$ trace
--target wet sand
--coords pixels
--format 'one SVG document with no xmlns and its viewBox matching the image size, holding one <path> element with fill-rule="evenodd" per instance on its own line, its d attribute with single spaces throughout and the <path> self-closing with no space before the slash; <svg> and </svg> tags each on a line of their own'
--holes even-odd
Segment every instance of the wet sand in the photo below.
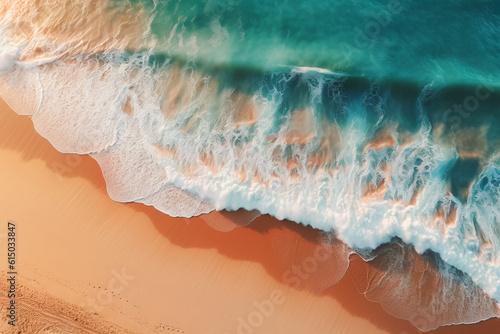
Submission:
<svg viewBox="0 0 500 334">
<path fill-rule="evenodd" d="M 116 203 L 108 197 L 101 171 L 91 157 L 61 154 L 35 132 L 30 119 L 16 115 L 2 102 L 0 106 L 0 200 L 0 248 L 6 248 L 7 220 L 16 221 L 18 232 L 18 328 L 9 327 L 5 318 L 6 294 L 6 249 L 0 251 L 2 292 L 0 298 L 2 313 L 0 328 L 1 333 L 44 333 L 50 329 L 55 333 L 190 333 L 194 334 L 229 333 L 274 333 L 376 333 L 407 334 L 419 332 L 408 321 L 397 319 L 385 312 L 379 304 L 367 301 L 357 290 L 351 278 L 352 268 L 339 283 L 317 294 L 298 289 L 283 280 L 288 262 L 282 263 L 283 254 L 290 253 L 293 259 L 295 247 L 314 247 L 320 234 L 312 229 L 262 216 L 246 227 L 239 227 L 227 232 L 220 232 L 207 225 L 202 218 L 171 218 L 145 205 Z M 469 326 L 450 326 L 430 333 L 497 333 L 500 321 L 495 319 Z"/>
</svg>

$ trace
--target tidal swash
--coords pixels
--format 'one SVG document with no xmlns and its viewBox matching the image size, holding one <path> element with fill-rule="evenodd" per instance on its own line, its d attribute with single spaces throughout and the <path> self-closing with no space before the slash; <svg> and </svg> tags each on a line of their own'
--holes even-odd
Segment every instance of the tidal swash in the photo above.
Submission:
<svg viewBox="0 0 500 334">
<path fill-rule="evenodd" d="M 500 276 L 500 4 L 496 1 L 424 1 L 286 0 L 280 1 L 44 0 L 2 1 L 0 9 L 0 96 L 19 114 L 31 117 L 37 132 L 63 153 L 89 154 L 101 165 L 110 198 L 116 201 L 145 203 L 171 216 L 190 217 L 216 210 L 233 211 L 238 225 L 245 225 L 262 213 L 328 232 L 339 263 L 327 273 L 338 279 L 319 279 L 311 289 L 318 292 L 342 277 L 354 252 L 379 268 L 365 288 L 367 297 L 382 303 L 388 312 L 411 321 L 422 331 L 448 324 L 471 323 L 499 316 Z"/>
</svg>

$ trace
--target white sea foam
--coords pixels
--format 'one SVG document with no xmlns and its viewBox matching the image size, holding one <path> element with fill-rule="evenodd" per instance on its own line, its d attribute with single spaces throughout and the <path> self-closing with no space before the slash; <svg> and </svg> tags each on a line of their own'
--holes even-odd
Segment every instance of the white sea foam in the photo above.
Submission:
<svg viewBox="0 0 500 334">
<path fill-rule="evenodd" d="M 346 113 L 345 125 L 329 124 L 314 107 L 300 112 L 312 124 L 313 134 L 305 143 L 287 143 L 294 126 L 293 110 L 279 113 L 284 98 L 279 88 L 274 86 L 267 95 L 262 91 L 250 96 L 218 88 L 214 79 L 192 70 L 170 66 L 156 71 L 127 62 L 59 61 L 39 67 L 19 66 L 2 76 L 1 94 L 19 113 L 32 115 L 36 130 L 62 152 L 89 153 L 101 164 L 111 199 L 124 202 L 135 201 L 151 205 L 170 215 L 190 217 L 216 209 L 236 210 L 242 208 L 270 214 L 280 219 L 288 219 L 326 231 L 335 230 L 339 238 L 352 248 L 373 249 L 397 236 L 421 253 L 429 249 L 439 254 L 444 261 L 466 273 L 493 298 L 500 300 L 499 241 L 495 223 L 499 216 L 500 166 L 494 161 L 489 162 L 473 187 L 469 201 L 464 204 L 449 194 L 442 174 L 458 156 L 454 148 L 436 144 L 425 126 L 417 133 L 409 145 L 396 138 L 396 145 L 377 150 L 369 149 L 360 157 L 359 151 L 366 143 L 366 130 L 371 126 L 363 116 L 362 103 L 356 100 L 347 107 L 356 112 Z M 307 162 L 313 153 L 319 152 L 324 139 L 333 138 L 332 131 L 338 135 L 334 161 L 326 167 L 311 168 Z M 235 126 L 237 99 L 245 101 L 258 116 L 255 124 Z M 320 101 L 321 87 L 341 79 L 318 75 L 311 89 L 311 101 Z M 435 218 L 438 206 L 456 208 L 456 224 L 447 226 L 442 219 Z M 388 189 L 382 197 L 366 198 L 364 193 L 368 184 L 378 184 L 385 180 Z M 486 248 L 475 224 L 488 236 Z M 300 162 L 292 170 L 286 165 L 290 158 Z M 290 80 L 288 73 L 275 81 Z M 12 91 L 20 91 L 20 104 Z M 245 178 L 234 171 L 245 171 Z M 409 205 L 415 195 L 415 205 Z"/>
<path fill-rule="evenodd" d="M 292 72 L 299 73 L 312 72 L 310 71 L 315 72 L 329 74 L 335 74 L 331 71 L 326 69 L 314 67 L 301 67 L 297 66 L 297 67 L 292 68 Z"/>
<path fill-rule="evenodd" d="M 8 37 L 8 33 L 9 29 L 7 24 L 0 22 L 0 75 L 1 75 L 10 71 L 13 69 L 21 53 L 22 47 L 23 46 L 12 44 Z"/>
</svg>

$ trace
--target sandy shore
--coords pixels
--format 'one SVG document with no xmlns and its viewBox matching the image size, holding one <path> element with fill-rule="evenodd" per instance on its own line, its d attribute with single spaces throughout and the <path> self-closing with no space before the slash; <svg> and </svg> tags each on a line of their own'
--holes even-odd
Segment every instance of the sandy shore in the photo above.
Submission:
<svg viewBox="0 0 500 334">
<path fill-rule="evenodd" d="M 225 232 L 215 231 L 201 219 L 171 218 L 145 205 L 117 203 L 108 198 L 101 170 L 91 157 L 61 154 L 35 132 L 30 119 L 16 115 L 2 101 L 0 107 L 0 240 L 1 286 L 0 303 L 2 310 L 1 333 L 109 333 L 188 333 L 192 334 L 273 333 L 373 333 L 409 334 L 418 332 L 408 321 L 397 319 L 386 313 L 379 304 L 367 301 L 357 290 L 349 274 L 339 283 L 315 295 L 283 282 L 285 264 L 281 261 L 283 252 L 298 247 L 312 247 L 318 238 L 317 231 L 263 216 L 248 226 Z M 8 327 L 4 311 L 8 301 L 6 294 L 6 233 L 9 220 L 17 223 L 18 260 L 17 328 Z M 494 333 L 498 331 L 500 320 L 494 319 L 474 325 L 445 327 L 431 333 Z"/>
</svg>

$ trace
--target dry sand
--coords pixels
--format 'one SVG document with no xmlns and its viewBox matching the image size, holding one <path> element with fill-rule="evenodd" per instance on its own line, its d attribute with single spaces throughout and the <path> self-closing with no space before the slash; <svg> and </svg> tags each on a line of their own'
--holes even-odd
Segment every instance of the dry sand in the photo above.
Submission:
<svg viewBox="0 0 500 334">
<path fill-rule="evenodd" d="M 250 317 L 256 327 L 248 327 L 240 333 L 374 333 L 409 334 L 418 332 L 408 321 L 397 319 L 386 313 L 379 304 L 369 302 L 359 293 L 348 275 L 338 284 L 315 295 L 283 283 L 283 271 L 277 248 L 307 243 L 318 236 L 316 231 L 287 222 L 279 222 L 267 216 L 260 217 L 247 227 L 240 227 L 228 232 L 215 231 L 200 218 L 186 219 L 169 217 L 152 208 L 137 204 L 114 203 L 107 195 L 103 178 L 97 163 L 91 157 L 61 154 L 35 132 L 30 119 L 16 115 L 2 101 L 0 107 L 0 258 L 1 287 L 0 302 L 2 310 L 0 333 L 147 333 L 236 334 L 239 322 Z M 6 234 L 8 220 L 17 222 L 18 244 L 17 328 L 6 325 Z M 474 325 L 445 327 L 431 333 L 498 333 L 500 321 L 495 319 Z M 258 315 L 256 304 L 268 306 L 267 315 Z"/>
</svg>

